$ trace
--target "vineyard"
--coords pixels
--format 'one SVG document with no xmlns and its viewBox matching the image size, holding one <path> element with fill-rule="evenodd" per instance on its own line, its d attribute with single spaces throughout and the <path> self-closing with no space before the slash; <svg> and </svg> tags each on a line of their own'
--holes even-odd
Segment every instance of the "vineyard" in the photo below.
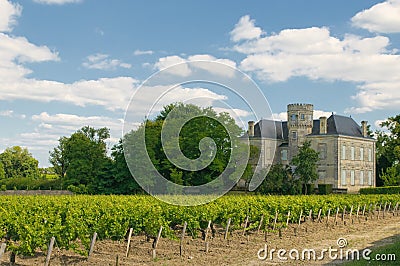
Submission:
<svg viewBox="0 0 400 266">
<path fill-rule="evenodd" d="M 399 213 L 400 194 L 396 195 L 353 195 L 305 196 L 225 196 L 211 203 L 194 207 L 173 206 L 157 200 L 149 196 L 2 196 L 0 208 L 0 243 L 6 243 L 7 250 L 17 255 L 32 256 L 39 250 L 46 251 L 53 236 L 58 248 L 73 251 L 78 254 L 87 255 L 90 247 L 92 237 L 95 232 L 98 240 L 126 240 L 130 227 L 132 235 L 146 235 L 150 238 L 154 238 L 161 232 L 161 237 L 175 240 L 179 240 L 183 225 L 186 224 L 186 237 L 199 238 L 211 228 L 221 228 L 231 232 L 240 230 L 244 234 L 251 231 L 259 231 L 263 232 L 277 230 L 285 227 L 289 224 L 301 224 L 306 218 L 320 221 L 330 215 L 332 223 L 340 217 L 347 215 L 347 219 L 365 217 L 378 211 L 384 216 L 386 212 Z M 193 200 L 193 197 L 187 198 L 181 196 L 183 201 L 188 200 Z"/>
</svg>

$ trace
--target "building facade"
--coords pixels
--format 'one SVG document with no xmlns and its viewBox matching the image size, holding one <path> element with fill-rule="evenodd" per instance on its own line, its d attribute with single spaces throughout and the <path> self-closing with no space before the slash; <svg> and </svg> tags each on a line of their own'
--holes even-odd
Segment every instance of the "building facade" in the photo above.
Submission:
<svg viewBox="0 0 400 266">
<path fill-rule="evenodd" d="M 315 121 L 313 118 L 313 104 L 289 104 L 287 110 L 287 121 L 261 120 L 257 123 L 249 121 L 248 135 L 251 143 L 260 148 L 260 157 L 258 163 L 258 168 L 266 168 L 274 164 L 280 163 L 285 165 L 289 165 L 292 159 L 297 153 L 299 148 L 306 141 L 310 141 L 313 149 L 319 152 L 318 171 L 319 178 L 314 184 L 332 184 L 334 189 L 347 189 L 348 192 L 358 192 L 361 187 L 375 187 L 375 139 L 369 137 L 367 130 L 367 121 L 362 121 L 360 126 L 350 117 L 333 114 L 329 117 L 321 117 Z"/>
</svg>

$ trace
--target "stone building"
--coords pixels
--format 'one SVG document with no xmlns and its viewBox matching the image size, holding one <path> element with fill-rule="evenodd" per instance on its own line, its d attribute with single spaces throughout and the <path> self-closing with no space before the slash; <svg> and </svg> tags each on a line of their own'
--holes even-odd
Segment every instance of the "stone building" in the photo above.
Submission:
<svg viewBox="0 0 400 266">
<path fill-rule="evenodd" d="M 307 140 L 311 141 L 312 148 L 319 152 L 318 170 L 319 178 L 315 184 L 332 184 L 334 189 L 347 189 L 348 192 L 356 192 L 363 187 L 375 186 L 375 139 L 368 136 L 367 129 L 367 121 L 362 121 L 360 126 L 350 117 L 333 114 L 329 117 L 321 117 L 317 120 L 313 120 L 313 104 L 289 104 L 287 108 L 287 121 L 260 120 L 259 122 L 250 121 L 248 131 L 250 142 L 260 148 L 260 155 L 258 167 L 265 168 L 273 164 L 281 163 L 285 165 L 290 164 L 291 160 L 297 153 L 300 146 Z"/>
</svg>

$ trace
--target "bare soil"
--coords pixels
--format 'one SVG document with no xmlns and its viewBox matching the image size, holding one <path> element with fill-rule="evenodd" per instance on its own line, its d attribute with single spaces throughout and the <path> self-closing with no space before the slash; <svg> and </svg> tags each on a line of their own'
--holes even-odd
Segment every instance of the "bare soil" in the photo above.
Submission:
<svg viewBox="0 0 400 266">
<path fill-rule="evenodd" d="M 189 236 L 185 237 L 183 248 L 183 256 L 181 257 L 179 251 L 179 242 L 167 239 L 161 239 L 156 250 L 156 259 L 152 258 L 152 242 L 146 241 L 146 236 L 133 236 L 129 257 L 125 257 L 127 241 L 100 241 L 96 243 L 94 252 L 89 259 L 66 250 L 60 250 L 55 247 L 51 259 L 51 265 L 117 265 L 117 260 L 119 265 L 257 265 L 319 265 L 323 264 L 334 265 L 342 263 L 341 260 L 333 261 L 326 257 L 323 261 L 297 260 L 291 260 L 283 261 L 278 259 L 275 252 L 274 260 L 261 260 L 256 256 L 259 250 L 265 248 L 266 243 L 269 249 L 284 249 L 288 250 L 295 249 L 300 251 L 306 248 L 319 251 L 325 248 L 337 248 L 337 238 L 344 238 L 348 241 L 346 248 L 356 249 L 375 248 L 392 242 L 400 237 L 400 216 L 390 214 L 383 218 L 371 217 L 366 221 L 364 217 L 358 220 L 353 216 L 352 220 L 347 219 L 345 224 L 339 218 L 337 226 L 331 217 L 328 225 L 324 219 L 320 222 L 308 221 L 300 225 L 290 224 L 288 228 L 281 229 L 281 238 L 277 231 L 265 233 L 249 232 L 244 236 L 242 231 L 235 231 L 224 241 L 224 228 L 219 228 L 215 236 L 209 239 L 209 252 L 205 253 L 205 242 L 199 237 L 194 239 Z M 46 254 L 39 251 L 34 257 L 23 257 L 17 256 L 15 265 L 44 265 Z M 7 252 L 0 261 L 0 265 L 9 265 L 9 252 Z"/>
</svg>

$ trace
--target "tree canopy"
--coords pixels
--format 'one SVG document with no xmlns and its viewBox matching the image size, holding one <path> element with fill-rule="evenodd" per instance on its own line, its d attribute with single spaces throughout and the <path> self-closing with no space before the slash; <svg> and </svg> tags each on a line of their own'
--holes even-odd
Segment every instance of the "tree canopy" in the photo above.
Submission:
<svg viewBox="0 0 400 266">
<path fill-rule="evenodd" d="M 294 173 L 301 181 L 305 186 L 305 194 L 307 194 L 307 184 L 314 181 L 318 179 L 317 167 L 317 163 L 319 159 L 318 152 L 311 148 L 311 142 L 306 140 L 300 148 L 297 155 L 293 157 L 292 162 L 293 165 L 296 166 Z"/>
<path fill-rule="evenodd" d="M 377 131 L 377 141 L 376 148 L 377 152 L 376 165 L 376 172 L 378 176 L 377 181 L 377 185 L 391 186 L 396 185 L 400 185 L 400 164 L 399 166 L 400 158 L 400 115 L 394 117 L 390 117 L 380 125 L 387 128 L 388 132 L 381 131 Z"/>
<path fill-rule="evenodd" d="M 232 117 L 227 113 L 216 113 L 211 107 L 203 108 L 190 104 L 177 103 L 166 106 L 154 120 L 147 119 L 138 129 L 127 134 L 124 138 L 127 147 L 131 147 L 137 161 L 130 162 L 138 173 L 148 173 L 148 169 L 140 169 L 144 165 L 139 161 L 145 154 L 137 154 L 141 152 L 146 152 L 158 172 L 167 179 L 177 184 L 188 186 L 194 186 L 204 184 L 213 180 L 221 174 L 226 168 L 231 157 L 232 145 L 240 146 L 239 139 L 242 133 L 242 129 L 237 125 Z M 195 160 L 203 157 L 206 162 L 209 158 L 214 158 L 209 165 L 200 170 L 192 171 L 176 166 L 171 160 L 181 160 L 178 154 L 173 154 L 168 158 L 165 152 L 174 145 L 174 141 L 178 141 L 180 150 L 186 159 Z M 201 141 L 206 138 L 210 138 L 214 141 L 216 149 L 211 153 L 208 149 L 206 154 L 202 154 L 200 147 Z M 162 129 L 167 126 L 171 129 L 181 129 L 177 138 L 172 137 L 168 138 L 162 142 Z M 145 130 L 146 151 L 136 150 L 138 138 Z M 188 117 L 193 117 L 187 121 L 185 119 Z M 150 186 L 154 185 L 149 183 Z"/>
<path fill-rule="evenodd" d="M 34 178 L 38 178 L 40 174 L 39 175 L 38 161 L 29 153 L 28 149 L 17 146 L 13 146 L 15 147 L 7 148 L 0 156 L 0 178 L 18 178 L 25 177 Z"/>
</svg>

